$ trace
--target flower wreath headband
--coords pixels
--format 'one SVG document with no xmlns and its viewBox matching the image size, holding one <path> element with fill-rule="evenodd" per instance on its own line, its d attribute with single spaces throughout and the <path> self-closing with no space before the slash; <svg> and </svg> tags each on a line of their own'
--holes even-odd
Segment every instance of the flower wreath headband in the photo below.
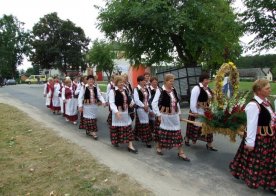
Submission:
<svg viewBox="0 0 276 196">
<path fill-rule="evenodd" d="M 224 63 L 217 72 L 215 80 L 216 80 L 215 92 L 215 96 L 217 101 L 220 108 L 223 108 L 224 104 L 224 99 L 223 101 L 224 95 L 222 91 L 223 85 L 223 81 L 225 74 L 229 73 L 230 82 L 232 86 L 233 90 L 233 95 L 235 98 L 238 94 L 239 84 L 239 73 L 235 64 L 231 62 L 227 63 Z"/>
</svg>

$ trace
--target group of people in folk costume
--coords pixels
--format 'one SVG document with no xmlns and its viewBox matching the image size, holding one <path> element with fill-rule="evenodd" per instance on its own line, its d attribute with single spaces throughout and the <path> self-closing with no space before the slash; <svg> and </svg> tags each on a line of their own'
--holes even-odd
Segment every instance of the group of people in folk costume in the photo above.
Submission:
<svg viewBox="0 0 276 196">
<path fill-rule="evenodd" d="M 109 106 L 109 112 L 107 122 L 109 126 L 111 143 L 114 147 L 119 147 L 120 144 L 128 144 L 128 152 L 138 153 L 138 151 L 134 146 L 133 141 L 138 140 L 143 142 L 147 148 L 152 148 L 152 141 L 156 142 L 156 153 L 162 156 L 165 149 L 177 148 L 178 152 L 177 155 L 181 160 L 190 161 L 184 152 L 183 144 L 190 148 L 190 140 L 194 144 L 199 140 L 206 141 L 206 150 L 213 151 L 218 151 L 213 145 L 213 134 L 201 135 L 201 128 L 192 123 L 187 123 L 186 134 L 183 139 L 180 125 L 181 119 L 180 101 L 178 94 L 173 86 L 174 82 L 174 75 L 170 74 L 165 75 L 164 79 L 164 83 L 160 88 L 157 77 L 150 77 L 149 72 L 137 77 L 138 86 L 133 89 L 128 81 L 128 74 L 112 76 L 110 82 L 107 87 L 106 98 L 103 98 L 93 76 L 82 77 L 80 82 L 77 83 L 66 78 L 63 84 L 60 84 L 57 78 L 53 79 L 49 78 L 44 90 L 44 94 L 46 98 L 46 104 L 55 114 L 64 113 L 65 121 L 70 121 L 76 124 L 78 116 L 77 107 L 80 114 L 80 128 L 86 128 L 86 134 L 97 140 L 97 109 L 98 105 Z M 247 185 L 251 188 L 257 188 L 260 186 L 269 189 L 275 194 L 276 182 L 276 116 L 270 104 L 267 99 L 271 91 L 270 85 L 267 80 L 257 80 L 253 85 L 254 98 L 248 104 L 245 109 L 247 117 L 247 131 L 233 160 L 230 164 L 230 170 L 234 177 L 244 180 Z M 191 92 L 190 105 L 190 110 L 188 120 L 197 121 L 208 107 L 213 94 L 212 90 L 208 87 L 209 79 L 209 75 L 204 73 L 199 77 L 199 84 L 194 87 Z M 131 127 L 134 122 L 134 128 Z"/>
</svg>

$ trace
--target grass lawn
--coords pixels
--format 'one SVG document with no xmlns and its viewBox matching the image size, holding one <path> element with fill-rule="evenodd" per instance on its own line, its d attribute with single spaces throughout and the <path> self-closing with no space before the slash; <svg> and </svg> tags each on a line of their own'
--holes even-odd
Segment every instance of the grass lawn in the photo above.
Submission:
<svg viewBox="0 0 276 196">
<path fill-rule="evenodd" d="M 76 145 L 56 135 L 50 130 L 44 127 L 39 123 L 24 115 L 24 113 L 9 105 L 0 104 L 0 169 L 1 173 L 0 184 L 0 195 L 65 195 L 69 196 L 78 195 L 84 196 L 89 195 L 152 195 L 152 193 L 144 189 L 136 182 L 130 179 L 125 175 L 112 172 L 106 167 L 97 162 L 90 154 Z"/>
<path fill-rule="evenodd" d="M 251 90 L 252 88 L 252 86 L 253 82 L 247 82 L 241 81 L 243 82 L 240 82 L 239 90 L 243 91 L 246 90 Z M 270 83 L 271 85 L 271 91 L 272 89 L 271 95 L 276 95 L 276 83 L 274 82 L 275 83 Z M 213 90 L 215 83 L 213 80 L 210 84 L 210 88 L 212 88 Z"/>
</svg>

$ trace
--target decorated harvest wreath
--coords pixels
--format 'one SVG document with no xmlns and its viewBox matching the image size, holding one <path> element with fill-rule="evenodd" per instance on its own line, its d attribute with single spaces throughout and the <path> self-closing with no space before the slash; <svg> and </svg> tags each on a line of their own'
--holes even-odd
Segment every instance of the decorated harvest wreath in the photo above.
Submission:
<svg viewBox="0 0 276 196">
<path fill-rule="evenodd" d="M 224 63 L 217 72 L 215 80 L 216 84 L 215 85 L 214 93 L 215 95 L 213 99 L 210 104 L 210 109 L 204 112 L 206 113 L 202 117 L 202 134 L 216 133 L 226 135 L 230 137 L 230 141 L 235 142 L 236 135 L 243 135 L 245 127 L 246 121 L 246 116 L 244 110 L 246 98 L 248 96 L 248 92 L 243 93 L 239 93 L 239 73 L 234 63 L 230 62 L 228 63 Z M 229 75 L 230 84 L 233 90 L 233 95 L 229 99 L 223 92 L 223 81 L 226 74 L 230 74 Z"/>
</svg>

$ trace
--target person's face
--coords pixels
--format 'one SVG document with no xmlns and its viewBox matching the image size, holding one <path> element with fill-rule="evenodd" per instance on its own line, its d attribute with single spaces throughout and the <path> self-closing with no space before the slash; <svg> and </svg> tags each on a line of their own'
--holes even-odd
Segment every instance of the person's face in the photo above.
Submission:
<svg viewBox="0 0 276 196">
<path fill-rule="evenodd" d="M 174 83 L 174 79 L 171 79 L 167 81 L 166 82 L 165 84 L 167 88 L 172 88 Z"/>
<path fill-rule="evenodd" d="M 94 79 L 93 78 L 89 78 L 87 81 L 88 85 L 93 86 L 94 84 Z"/>
<path fill-rule="evenodd" d="M 144 80 L 139 82 L 139 84 L 142 88 L 143 87 L 146 85 L 146 79 L 144 79 Z"/>
<path fill-rule="evenodd" d="M 210 79 L 204 79 L 202 83 L 203 86 L 207 87 L 210 81 Z"/>
<path fill-rule="evenodd" d="M 257 95 L 261 97 L 265 97 L 264 98 L 269 96 L 271 92 L 271 87 L 269 83 L 264 87 L 262 88 L 258 91 Z"/>
<path fill-rule="evenodd" d="M 156 88 L 158 84 L 157 80 L 153 80 L 151 83 L 152 87 L 155 88 Z"/>
<path fill-rule="evenodd" d="M 151 75 L 148 74 L 144 75 L 146 82 L 150 80 L 150 76 Z"/>
<path fill-rule="evenodd" d="M 123 81 L 118 81 L 117 86 L 119 89 L 123 89 L 124 83 Z"/>
</svg>

